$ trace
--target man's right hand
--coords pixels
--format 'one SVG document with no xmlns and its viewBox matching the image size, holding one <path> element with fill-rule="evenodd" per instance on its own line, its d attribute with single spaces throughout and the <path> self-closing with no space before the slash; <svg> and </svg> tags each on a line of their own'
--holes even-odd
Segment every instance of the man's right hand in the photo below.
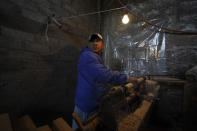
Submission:
<svg viewBox="0 0 197 131">
<path fill-rule="evenodd" d="M 129 77 L 129 81 L 132 83 L 133 83 L 137 82 L 137 78 L 133 77 Z"/>
</svg>

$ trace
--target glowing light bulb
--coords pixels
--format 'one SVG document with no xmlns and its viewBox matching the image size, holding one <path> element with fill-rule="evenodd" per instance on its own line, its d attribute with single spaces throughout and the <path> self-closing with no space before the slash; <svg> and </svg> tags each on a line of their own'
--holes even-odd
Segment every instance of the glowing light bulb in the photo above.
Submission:
<svg viewBox="0 0 197 131">
<path fill-rule="evenodd" d="M 129 23 L 129 19 L 128 14 L 125 14 L 122 19 L 122 23 L 124 24 L 128 24 Z"/>
</svg>

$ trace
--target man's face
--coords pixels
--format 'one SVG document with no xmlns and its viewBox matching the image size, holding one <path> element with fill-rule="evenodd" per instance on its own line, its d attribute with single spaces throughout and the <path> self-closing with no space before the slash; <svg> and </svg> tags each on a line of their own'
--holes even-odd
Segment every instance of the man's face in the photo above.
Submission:
<svg viewBox="0 0 197 131">
<path fill-rule="evenodd" d="M 89 43 L 89 47 L 93 52 L 97 53 L 101 53 L 101 52 L 103 48 L 103 42 L 101 41 L 97 41 L 99 42 L 91 42 Z"/>
</svg>

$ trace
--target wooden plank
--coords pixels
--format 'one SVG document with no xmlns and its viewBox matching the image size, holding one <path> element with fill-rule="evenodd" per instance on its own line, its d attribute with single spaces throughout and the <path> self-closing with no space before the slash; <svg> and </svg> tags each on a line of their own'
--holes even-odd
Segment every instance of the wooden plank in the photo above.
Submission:
<svg viewBox="0 0 197 131">
<path fill-rule="evenodd" d="M 72 129 L 68 124 L 66 121 L 65 122 L 63 118 L 59 118 L 55 120 L 53 120 L 52 126 L 53 124 L 53 129 L 56 131 L 72 131 Z"/>
<path fill-rule="evenodd" d="M 0 117 L 0 131 L 14 131 L 12 129 L 11 122 L 9 118 L 9 115 L 7 114 L 1 114 Z"/>
<path fill-rule="evenodd" d="M 37 129 L 35 125 L 31 119 L 28 115 L 26 115 L 22 117 L 13 121 L 14 129 L 16 131 L 36 131 Z"/>
<path fill-rule="evenodd" d="M 42 126 L 38 128 L 37 127 L 37 131 L 52 131 L 50 127 L 47 125 L 43 126 Z"/>
<path fill-rule="evenodd" d="M 185 84 L 187 81 L 180 79 L 175 78 L 163 77 L 152 77 L 151 80 L 157 81 L 162 83 L 175 84 Z"/>
</svg>

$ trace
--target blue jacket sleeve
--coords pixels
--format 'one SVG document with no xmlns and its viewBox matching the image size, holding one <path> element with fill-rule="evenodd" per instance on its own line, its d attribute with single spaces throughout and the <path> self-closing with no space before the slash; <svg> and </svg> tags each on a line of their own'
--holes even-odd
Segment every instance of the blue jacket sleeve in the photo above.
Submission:
<svg viewBox="0 0 197 131">
<path fill-rule="evenodd" d="M 85 69 L 89 75 L 93 77 L 94 80 L 102 83 L 107 83 L 120 84 L 124 84 L 128 82 L 127 77 L 128 76 L 124 74 L 117 71 L 113 71 L 104 66 L 103 63 L 99 62 L 100 61 L 95 58 L 91 56 L 91 57 L 87 59 L 87 62 L 85 68 L 87 69 Z"/>
<path fill-rule="evenodd" d="M 96 64 L 95 66 L 96 76 L 96 80 L 103 83 L 107 83 L 120 84 L 125 84 L 128 80 L 127 81 L 127 77 L 126 75 L 121 73 L 117 71 L 113 71 L 104 66 L 105 65 L 100 64 Z"/>
</svg>

